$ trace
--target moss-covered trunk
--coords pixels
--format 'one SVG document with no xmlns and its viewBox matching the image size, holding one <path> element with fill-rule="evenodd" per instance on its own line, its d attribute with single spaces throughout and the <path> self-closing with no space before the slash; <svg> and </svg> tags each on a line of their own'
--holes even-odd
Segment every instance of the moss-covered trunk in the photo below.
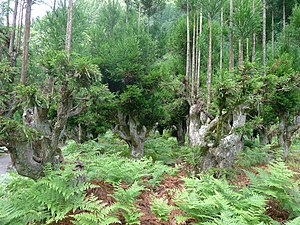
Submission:
<svg viewBox="0 0 300 225">
<path fill-rule="evenodd" d="M 283 149 L 283 160 L 286 160 L 288 156 L 289 151 L 292 141 L 292 137 L 295 132 L 300 129 L 300 112 L 299 110 L 298 115 L 295 116 L 292 122 L 289 122 L 289 114 L 287 113 L 281 113 L 279 117 L 278 139 L 279 144 Z"/>
<path fill-rule="evenodd" d="M 115 126 L 114 131 L 115 132 L 119 135 L 121 139 L 125 140 L 128 145 L 130 149 L 130 154 L 131 158 L 136 159 L 140 159 L 143 157 L 144 153 L 144 143 L 146 139 L 147 134 L 147 130 L 145 126 L 141 125 L 137 119 L 130 115 L 123 114 L 122 112 L 118 112 L 118 120 L 119 124 Z"/>
<path fill-rule="evenodd" d="M 232 166 L 236 155 L 243 147 L 242 133 L 237 130 L 244 126 L 246 121 L 245 106 L 241 105 L 237 107 L 235 111 L 220 114 L 213 118 L 210 114 L 206 112 L 203 102 L 198 101 L 198 103 L 191 106 L 190 111 L 189 137 L 190 145 L 195 146 L 199 146 L 201 149 L 201 159 L 198 165 L 199 170 L 203 171 L 212 168 L 224 168 Z"/>
</svg>

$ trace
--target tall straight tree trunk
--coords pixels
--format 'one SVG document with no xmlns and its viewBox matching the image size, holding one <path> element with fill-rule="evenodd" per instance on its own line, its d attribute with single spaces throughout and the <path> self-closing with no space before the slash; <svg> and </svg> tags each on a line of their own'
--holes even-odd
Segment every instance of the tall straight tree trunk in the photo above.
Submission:
<svg viewBox="0 0 300 225">
<path fill-rule="evenodd" d="M 3 52 L 4 46 L 1 42 L 0 44 L 0 61 L 2 61 Z"/>
<path fill-rule="evenodd" d="M 252 37 L 252 54 L 251 61 L 253 62 L 255 61 L 256 51 L 256 34 L 257 33 L 253 32 Z M 255 0 L 252 0 L 252 14 L 254 17 L 255 11 Z"/>
<path fill-rule="evenodd" d="M 27 74 L 28 62 L 29 44 L 30 34 L 31 16 L 31 12 L 32 0 L 27 0 L 26 9 L 25 21 L 24 34 L 23 50 L 22 57 L 22 64 L 21 77 L 20 82 L 23 84 L 25 84 L 26 74 Z"/>
<path fill-rule="evenodd" d="M 139 0 L 138 5 L 138 31 L 140 31 L 141 16 L 141 4 Z"/>
<path fill-rule="evenodd" d="M 22 21 L 23 21 L 24 4 L 24 1 L 26 0 L 21 0 L 19 14 L 18 22 L 19 26 L 18 24 L 18 29 L 16 48 L 16 57 L 18 56 L 20 52 L 21 40 L 23 25 Z"/>
<path fill-rule="evenodd" d="M 188 89 L 189 85 L 190 68 L 190 26 L 189 9 L 189 0 L 187 0 L 186 3 L 186 20 L 187 36 L 187 44 L 186 61 L 186 77 L 185 75 L 186 82 L 186 86 Z"/>
<path fill-rule="evenodd" d="M 249 60 L 249 38 L 246 38 L 246 60 Z"/>
<path fill-rule="evenodd" d="M 14 47 L 15 38 L 16 24 L 18 8 L 18 0 L 15 0 L 14 12 L 13 13 L 12 29 L 10 37 L 9 50 L 10 60 L 11 66 L 15 66 L 16 61 L 16 57 Z"/>
<path fill-rule="evenodd" d="M 221 19 L 220 24 L 221 28 L 220 37 L 220 78 L 222 78 L 223 61 L 223 6 L 221 9 Z"/>
<path fill-rule="evenodd" d="M 10 22 L 10 0 L 7 0 L 7 4 L 6 15 L 6 25 L 9 30 Z"/>
<path fill-rule="evenodd" d="M 70 59 L 71 47 L 71 43 L 72 27 L 72 23 L 73 19 L 72 18 L 73 4 L 73 0 L 69 0 L 68 17 L 67 25 L 66 38 L 65 48 L 68 59 L 68 60 Z"/>
<path fill-rule="evenodd" d="M 262 24 L 263 22 L 262 35 L 262 56 L 263 72 L 264 77 L 266 74 L 266 0 L 263 0 L 262 3 L 262 11 L 263 11 L 262 15 L 263 19 Z"/>
<path fill-rule="evenodd" d="M 56 6 L 57 0 L 54 0 L 53 5 L 53 13 L 56 9 Z"/>
<path fill-rule="evenodd" d="M 239 41 L 239 57 L 238 62 L 239 66 L 242 66 L 243 62 L 243 39 L 239 39 L 238 43 Z"/>
<path fill-rule="evenodd" d="M 272 28 L 272 59 L 274 59 L 274 0 L 272 0 L 272 26 L 271 24 Z"/>
<path fill-rule="evenodd" d="M 285 34 L 286 19 L 286 2 L 287 1 L 283 0 L 283 30 Z"/>
<path fill-rule="evenodd" d="M 196 13 L 194 9 L 194 16 L 193 31 L 192 48 L 192 58 L 191 75 L 191 100 L 192 104 L 193 104 L 195 97 L 194 95 L 195 91 L 195 59 L 196 53 L 195 55 L 196 47 L 195 45 L 196 41 Z"/>
<path fill-rule="evenodd" d="M 209 15 L 208 21 L 209 25 L 209 42 L 208 57 L 207 74 L 207 110 L 208 112 L 210 107 L 211 101 L 211 89 L 212 71 L 212 17 L 210 13 Z"/>
<path fill-rule="evenodd" d="M 150 15 L 147 15 L 148 23 L 148 33 L 150 33 Z"/>
<path fill-rule="evenodd" d="M 196 93 L 197 91 L 197 97 L 199 97 L 200 93 L 200 82 L 201 66 L 201 51 L 199 47 L 198 54 L 198 63 L 197 61 L 198 66 L 197 71 L 197 88 Z M 201 37 L 202 31 L 202 23 L 203 17 L 202 12 L 202 8 L 200 9 L 199 28 L 199 37 Z"/>
<path fill-rule="evenodd" d="M 198 45 L 199 47 L 199 20 L 198 13 L 197 9 L 195 10 L 196 16 L 196 32 L 195 36 L 196 34 L 195 41 L 195 76 L 194 74 L 195 78 L 195 82 L 194 80 L 195 85 L 194 96 L 196 100 L 197 96 L 197 82 L 198 66 L 199 49 Z"/>
<path fill-rule="evenodd" d="M 126 19 L 125 17 L 126 21 L 126 24 L 128 24 L 128 20 L 129 10 L 129 0 L 126 0 Z"/>
<path fill-rule="evenodd" d="M 230 0 L 230 19 L 229 24 L 230 28 L 229 35 L 230 48 L 229 65 L 229 70 L 232 71 L 234 67 L 234 58 L 233 41 L 233 26 L 232 22 L 233 18 L 233 0 Z"/>
</svg>

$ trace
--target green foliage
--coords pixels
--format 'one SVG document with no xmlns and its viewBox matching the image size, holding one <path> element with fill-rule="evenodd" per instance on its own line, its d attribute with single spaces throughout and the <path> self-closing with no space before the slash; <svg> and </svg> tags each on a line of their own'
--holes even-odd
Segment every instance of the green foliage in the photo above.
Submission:
<svg viewBox="0 0 300 225">
<path fill-rule="evenodd" d="M 40 134 L 39 134 L 37 130 L 32 128 L 25 125 L 19 121 L 14 120 L 5 118 L 0 116 L 0 140 L 3 139 L 3 140 L 7 139 L 12 141 L 16 140 L 16 137 L 19 141 L 22 140 L 24 141 L 29 140 L 33 140 L 39 137 Z"/>
<path fill-rule="evenodd" d="M 299 181 L 293 182 L 295 172 L 289 170 L 287 166 L 282 162 L 271 162 L 268 170 L 257 168 L 258 175 L 254 174 L 250 172 L 246 172 L 251 180 L 250 189 L 259 194 L 267 197 L 268 198 L 272 198 L 278 200 L 284 209 L 285 209 L 292 213 L 290 217 L 295 217 L 300 215 L 300 210 L 299 206 L 300 202 L 300 198 Z"/>
<path fill-rule="evenodd" d="M 236 33 L 237 36 L 242 37 L 242 39 L 246 38 L 251 36 L 253 32 L 258 31 L 261 26 L 261 15 L 260 10 L 256 10 L 256 11 L 253 15 L 252 5 L 253 1 L 251 0 L 244 0 L 235 5 L 233 15 L 233 25 L 234 23 L 233 29 Z M 254 0 L 256 7 L 260 3 L 258 0 Z"/>
<path fill-rule="evenodd" d="M 297 113 L 300 103 L 300 91 L 299 86 L 300 82 L 299 77 L 299 73 L 295 72 L 292 66 L 294 59 L 290 54 L 282 54 L 276 61 L 273 65 L 270 72 L 272 72 L 266 78 L 265 84 L 266 83 L 265 87 L 267 91 L 265 95 L 266 102 L 265 105 L 274 111 L 272 112 L 279 116 L 282 112 L 283 107 L 287 113 L 288 112 L 292 114 Z"/>
<path fill-rule="evenodd" d="M 144 176 L 152 178 L 146 182 L 154 186 L 158 184 L 163 177 L 164 174 L 172 174 L 176 171 L 174 169 L 162 164 L 161 162 L 154 162 L 148 159 L 143 159 L 139 161 L 135 160 L 131 160 L 127 158 L 121 157 L 117 155 L 100 155 L 89 153 L 89 155 L 82 159 L 87 162 L 87 166 L 88 176 L 89 179 L 98 179 L 100 178 L 108 182 L 113 183 L 117 183 L 123 181 L 130 184 L 136 181 L 141 181 Z M 91 161 L 92 157 L 94 159 Z"/>
<path fill-rule="evenodd" d="M 162 198 L 153 197 L 151 201 L 151 212 L 156 215 L 159 219 L 164 221 L 168 221 L 171 211 L 175 209 L 177 207 L 172 206 L 168 204 L 167 200 L 166 200 Z"/>
<path fill-rule="evenodd" d="M 142 215 L 136 207 L 134 203 L 137 201 L 138 196 L 144 188 L 145 187 L 139 186 L 137 182 L 135 182 L 127 189 L 125 189 L 119 186 L 117 186 L 113 195 L 112 195 L 117 202 L 114 206 L 120 209 L 122 214 L 125 218 L 126 224 L 140 224 L 139 217 Z"/>
<path fill-rule="evenodd" d="M 124 182 L 131 184 L 137 181 L 141 181 L 143 177 L 148 177 L 147 183 L 153 186 L 157 185 L 163 178 L 163 175 L 168 174 L 174 174 L 177 170 L 166 165 L 159 161 L 154 162 L 152 159 L 143 158 L 142 160 L 133 160 L 120 156 L 120 153 L 115 153 L 125 149 L 126 145 L 121 143 L 118 139 L 114 138 L 112 133 L 108 132 L 99 139 L 99 143 L 92 141 L 79 145 L 74 142 L 70 142 L 63 151 L 70 157 L 74 159 L 79 159 L 87 163 L 85 167 L 88 179 L 102 179 L 110 183 L 115 183 Z"/>
<path fill-rule="evenodd" d="M 74 210 L 80 206 L 84 201 L 84 192 L 90 185 L 81 181 L 83 174 L 80 172 L 74 172 L 72 167 L 68 166 L 63 170 L 53 171 L 49 170 L 45 171 L 47 175 L 43 178 L 37 181 L 31 180 L 26 178 L 18 177 L 12 180 L 6 188 L 5 191 L 5 195 L 0 198 L 0 224 L 9 224 L 22 225 L 34 222 L 45 222 L 49 223 L 63 219 L 69 211 Z"/>
<path fill-rule="evenodd" d="M 114 223 L 121 223 L 116 217 L 112 216 L 114 211 L 118 209 L 115 204 L 108 206 L 100 201 L 94 196 L 92 195 L 85 199 L 83 204 L 84 205 L 80 207 L 80 210 L 84 210 L 88 213 L 81 213 L 73 215 L 70 216 L 76 219 L 76 220 L 71 222 L 74 224 L 77 225 L 108 225 Z"/>
<path fill-rule="evenodd" d="M 259 195 L 252 191 L 245 188 L 239 191 L 234 189 L 234 187 L 228 184 L 226 180 L 222 179 L 216 179 L 210 176 L 202 176 L 200 179 L 196 178 L 184 178 L 185 183 L 185 187 L 184 191 L 178 191 L 175 200 L 178 207 L 185 212 L 187 217 L 196 219 L 199 224 L 202 224 L 206 222 L 214 222 L 214 219 L 222 221 L 226 215 L 226 220 L 236 221 L 240 224 L 257 224 L 262 221 L 267 220 L 263 214 L 265 210 L 266 198 L 263 196 Z"/>
<path fill-rule="evenodd" d="M 263 85 L 263 79 L 261 76 L 260 71 L 256 68 L 254 64 L 245 63 L 243 68 L 242 66 L 237 72 L 233 74 L 229 73 L 226 73 L 223 78 L 215 88 L 216 98 L 215 104 L 217 105 L 219 111 L 225 110 L 228 111 L 234 110 L 236 107 L 242 104 L 247 104 L 252 105 L 258 101 L 259 101 L 260 96 L 259 96 L 261 89 Z"/>
<path fill-rule="evenodd" d="M 241 152 L 239 154 L 237 161 L 238 164 L 242 165 L 243 168 L 247 168 L 253 166 L 262 164 L 267 162 L 268 160 L 268 156 L 270 153 L 269 151 L 268 153 L 269 147 L 270 146 L 256 146 L 258 147 L 253 147 L 251 148 L 247 147 Z"/>
<path fill-rule="evenodd" d="M 300 216 L 292 220 L 287 222 L 286 225 L 298 225 L 300 222 Z"/>
<path fill-rule="evenodd" d="M 66 31 L 67 19 L 67 6 L 58 1 L 56 10 L 48 12 L 44 17 L 36 19 L 33 24 L 31 33 L 32 33 L 31 41 L 36 44 L 32 46 L 35 52 L 39 55 L 43 55 L 46 51 L 50 49 L 57 50 L 64 50 L 65 46 Z M 79 0 L 74 3 L 73 10 L 72 33 L 72 51 L 84 55 L 88 53 L 90 40 L 88 30 L 90 27 L 89 19 L 92 19 L 92 16 L 89 18 L 91 10 L 91 5 L 90 1 Z"/>
<path fill-rule="evenodd" d="M 174 163 L 174 160 L 181 156 L 181 152 L 177 144 L 177 142 L 175 138 L 169 137 L 156 137 L 154 138 L 148 138 L 148 139 L 145 143 L 145 155 L 146 157 L 150 157 L 155 161 L 161 161 L 165 163 L 166 164 L 170 164 Z"/>
</svg>

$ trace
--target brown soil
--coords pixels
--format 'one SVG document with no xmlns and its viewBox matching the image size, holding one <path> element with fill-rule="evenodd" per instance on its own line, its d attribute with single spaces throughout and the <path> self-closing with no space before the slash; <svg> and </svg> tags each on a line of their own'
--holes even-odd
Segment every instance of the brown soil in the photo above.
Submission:
<svg viewBox="0 0 300 225">
<path fill-rule="evenodd" d="M 182 170 L 178 175 L 174 176 L 167 176 L 161 181 L 159 185 L 153 188 L 153 187 L 149 185 L 145 185 L 146 189 L 142 191 L 138 198 L 137 202 L 135 204 L 142 214 L 139 219 L 141 225 L 178 225 L 175 219 L 176 215 L 183 215 L 182 211 L 178 209 L 172 211 L 169 217 L 168 221 L 162 221 L 157 218 L 151 211 L 151 199 L 154 197 L 163 198 L 167 201 L 169 205 L 176 205 L 173 201 L 175 190 L 182 190 L 184 181 L 183 182 L 182 178 L 185 174 Z M 100 200 L 101 200 L 109 205 L 115 204 L 115 199 L 111 196 L 114 192 L 114 188 L 112 184 L 103 181 L 93 180 L 91 183 L 98 186 L 87 190 L 86 193 L 86 198 L 93 194 Z M 283 222 L 287 220 L 289 216 L 289 212 L 282 209 L 278 201 L 273 199 L 269 199 L 267 203 L 266 214 L 275 220 L 279 222 Z M 230 180 L 230 184 L 231 183 L 237 186 L 237 188 L 241 188 L 250 184 L 250 180 L 244 171 L 241 170 L 234 180 Z M 57 223 L 53 223 L 50 225 L 72 225 L 71 221 L 73 217 L 67 217 L 67 218 Z M 121 213 L 118 213 L 119 220 L 125 225 L 125 220 Z M 126 189 L 130 187 L 125 183 L 121 183 L 121 188 Z M 268 166 L 264 165 L 255 166 L 263 169 L 268 170 Z M 189 220 L 181 225 L 191 224 L 196 221 Z M 297 173 L 297 177 L 299 177 L 300 173 L 299 169 L 291 168 Z M 147 183 L 147 180 L 151 179 L 151 177 L 143 177 L 144 183 Z M 259 173 L 253 168 L 248 169 L 254 173 Z M 74 214 L 82 213 L 82 211 L 77 210 Z"/>
<path fill-rule="evenodd" d="M 183 179 L 182 181 L 183 171 L 176 176 L 166 176 L 157 187 L 153 188 L 148 185 L 141 193 L 138 197 L 138 201 L 135 203 L 137 208 L 139 208 L 142 214 L 140 218 L 140 225 L 176 225 L 175 216 L 184 214 L 179 210 L 173 210 L 169 218 L 169 221 L 162 221 L 157 218 L 151 211 L 151 200 L 154 196 L 159 198 L 163 198 L 167 200 L 169 205 L 176 205 L 172 200 L 175 193 L 174 190 L 182 189 Z M 98 200 L 101 200 L 109 205 L 115 204 L 115 199 L 111 196 L 114 191 L 113 185 L 109 183 L 102 181 L 93 180 L 91 183 L 98 186 L 98 187 L 91 188 L 86 191 L 86 199 L 92 194 L 98 198 Z M 72 217 L 68 217 L 56 223 L 52 223 L 51 225 L 73 225 L 72 221 Z M 122 224 L 126 224 L 123 216 L 119 213 L 118 217 Z M 126 183 L 122 183 L 121 187 L 125 189 L 129 187 Z M 78 210 L 74 213 L 70 213 L 70 215 L 75 214 L 82 213 L 83 211 Z M 145 178 L 145 182 L 146 180 L 149 178 Z"/>
<path fill-rule="evenodd" d="M 267 205 L 266 214 L 270 216 L 273 219 L 281 223 L 287 220 L 288 220 L 289 216 L 290 213 L 286 210 L 282 209 L 282 207 L 278 201 L 274 199 L 269 199 Z"/>
</svg>

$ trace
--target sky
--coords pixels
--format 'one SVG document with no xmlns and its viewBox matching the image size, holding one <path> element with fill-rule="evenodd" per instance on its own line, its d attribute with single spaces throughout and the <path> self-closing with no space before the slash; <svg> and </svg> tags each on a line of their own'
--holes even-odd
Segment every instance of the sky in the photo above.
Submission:
<svg viewBox="0 0 300 225">
<path fill-rule="evenodd" d="M 33 5 L 32 8 L 32 17 L 33 19 L 39 17 L 41 17 L 45 15 L 47 11 L 51 10 L 51 8 L 53 5 L 53 0 L 44 0 L 43 3 L 38 3 Z"/>
<path fill-rule="evenodd" d="M 43 3 L 36 3 L 32 5 L 32 9 L 31 16 L 32 14 L 32 19 L 39 17 L 45 16 L 47 11 L 50 11 L 53 6 L 53 4 L 54 0 L 40 0 L 38 1 Z M 14 2 L 15 1 L 11 0 L 10 5 L 10 6 L 13 11 L 14 7 Z M 10 19 L 10 24 L 12 20 L 12 14 L 11 12 Z M 8 0 L 0 0 L 0 4 L 1 3 Z M 25 14 L 25 11 L 24 12 Z"/>
</svg>

